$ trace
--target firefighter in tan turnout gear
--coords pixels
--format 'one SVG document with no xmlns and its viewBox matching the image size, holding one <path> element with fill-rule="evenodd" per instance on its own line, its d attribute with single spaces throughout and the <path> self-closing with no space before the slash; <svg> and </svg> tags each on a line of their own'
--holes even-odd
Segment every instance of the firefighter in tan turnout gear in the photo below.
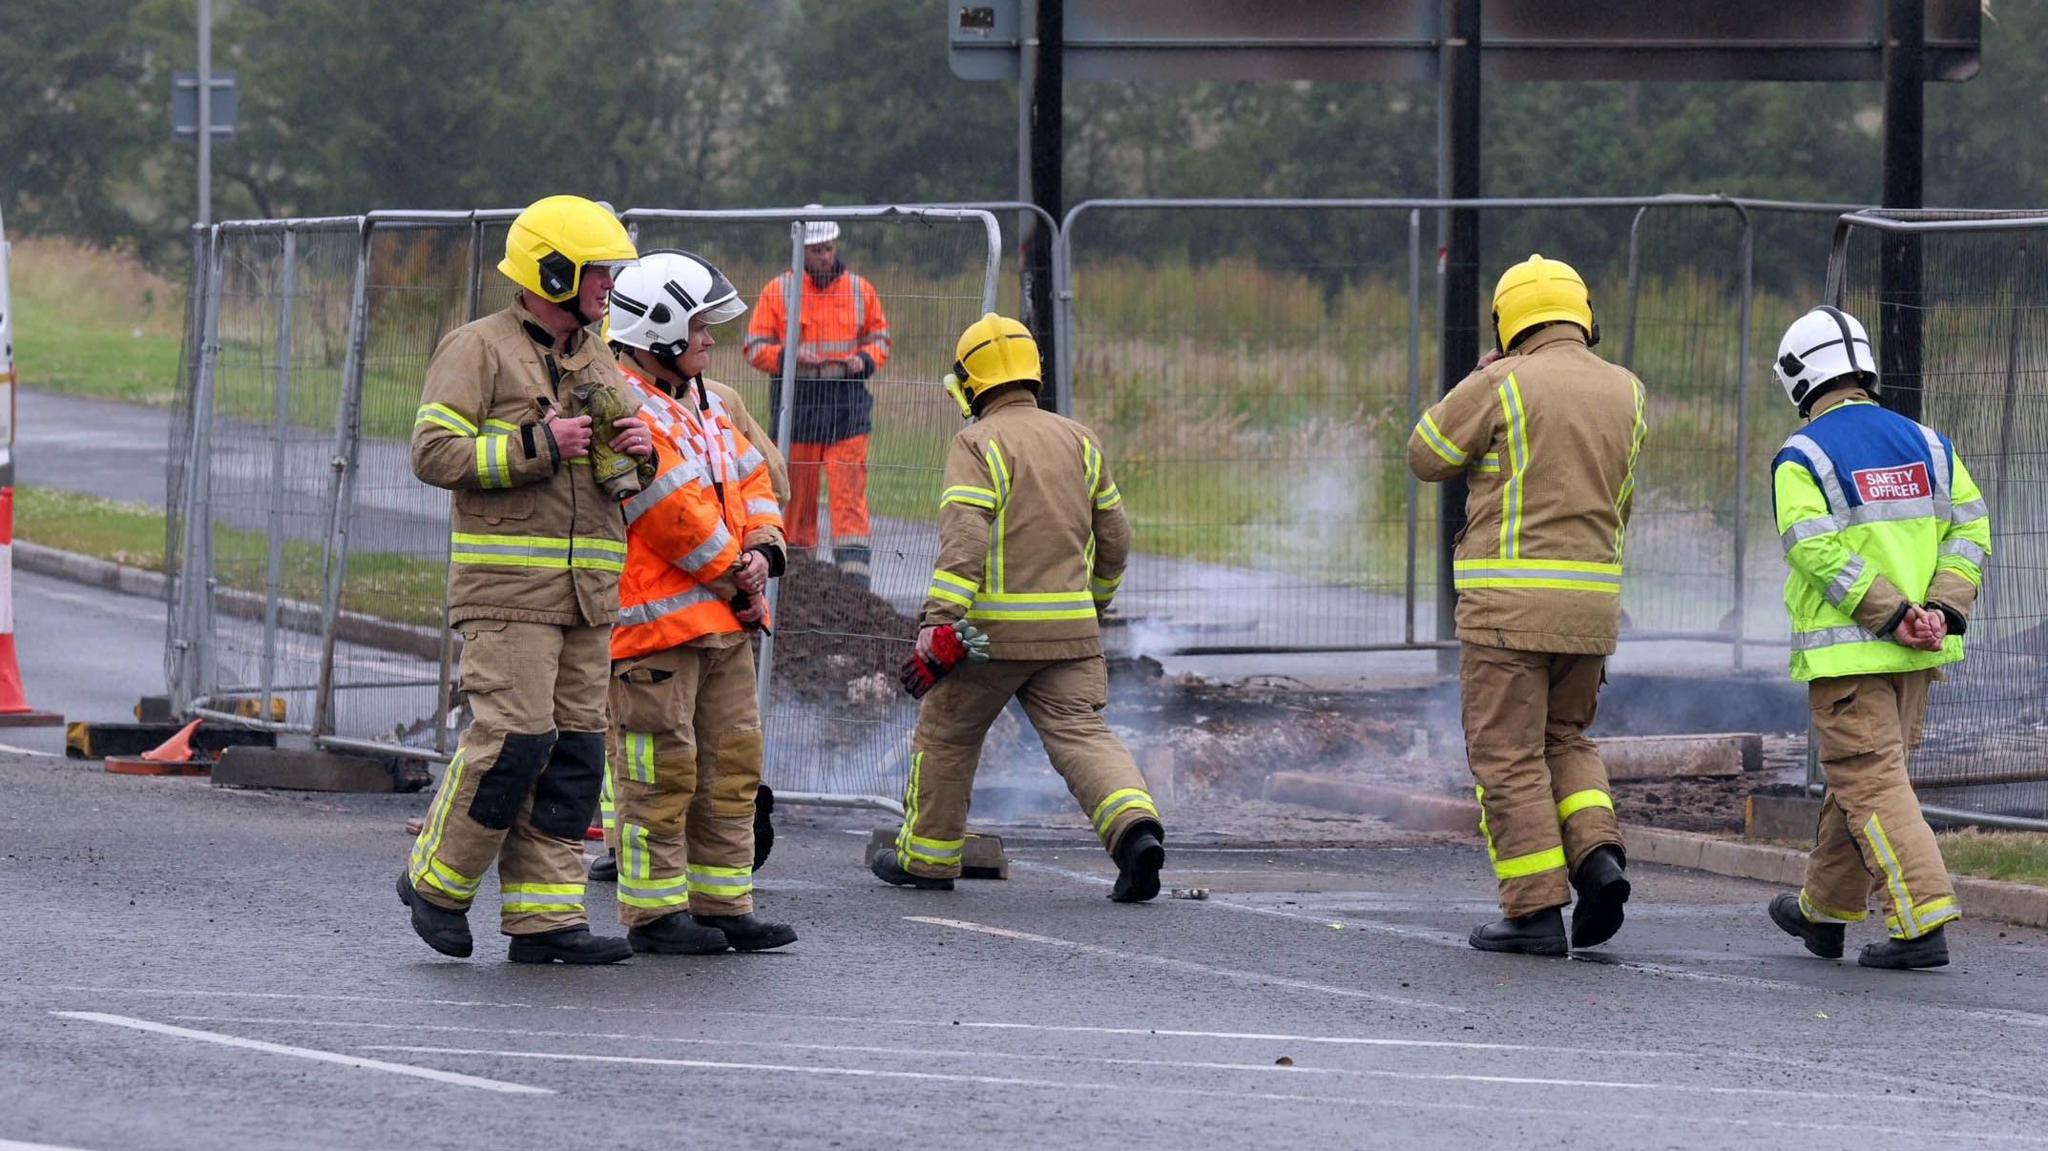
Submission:
<svg viewBox="0 0 2048 1151">
<path fill-rule="evenodd" d="M 754 817 L 764 753 L 749 630 L 767 625 L 766 581 L 784 569 L 782 518 L 767 457 L 738 432 L 734 418 L 702 379 L 714 342 L 709 327 L 738 317 L 746 307 L 724 274 L 691 252 L 651 252 L 617 278 L 610 300 L 609 337 L 654 434 L 658 476 L 625 505 L 629 544 L 620 622 L 612 637 L 610 772 L 615 804 L 618 898 L 630 945 L 637 952 L 684 954 L 765 950 L 795 941 L 793 928 L 753 916 Z"/>
<path fill-rule="evenodd" d="M 1038 347 L 1023 323 L 990 313 L 963 332 L 946 386 L 972 423 L 951 441 L 940 503 L 940 549 L 904 686 L 923 700 L 913 741 L 903 823 L 894 847 L 876 851 L 870 870 L 893 885 L 949 890 L 960 873 L 972 785 L 985 733 L 1011 698 L 1018 698 L 1053 761 L 1119 869 L 1110 898 L 1135 903 L 1156 897 L 1164 857 L 1162 821 L 1134 760 L 1102 719 L 1108 690 L 1098 619 L 1122 581 L 1130 533 L 1111 471 L 1090 429 L 1037 406 L 1042 377 Z"/>
<path fill-rule="evenodd" d="M 398 889 L 419 936 L 441 953 L 466 957 L 473 949 L 466 913 L 494 860 L 502 888 L 502 923 L 515 962 L 610 963 L 631 956 L 625 940 L 592 936 L 586 925 L 581 843 L 597 803 L 604 764 L 610 642 L 626 555 L 626 531 L 618 493 L 638 489 L 637 469 L 608 467 L 610 488 L 599 486 L 593 446 L 648 458 L 653 442 L 647 426 L 632 415 L 595 428 L 581 409 L 631 411 L 636 405 L 606 348 L 583 329 L 601 315 L 615 269 L 636 260 L 634 245 L 610 210 L 578 196 L 554 196 L 534 203 L 512 222 L 500 271 L 521 288 L 512 306 L 447 334 L 432 357 L 412 439 L 412 468 L 423 481 L 453 491 L 449 623 L 464 637 L 460 677 L 475 717 L 443 778 Z"/>
<path fill-rule="evenodd" d="M 1462 647 L 1463 722 L 1485 837 L 1505 919 L 1473 930 L 1469 943 L 1481 950 L 1564 956 L 1568 947 L 1561 909 L 1577 889 L 1569 946 L 1604 943 L 1619 929 L 1630 887 L 1606 770 L 1586 733 L 1619 629 L 1625 530 L 1630 514 L 1636 465 L 1646 433 L 1644 389 L 1637 379 L 1590 352 L 1599 334 L 1586 285 L 1571 266 L 1535 255 L 1503 273 L 1494 296 L 1495 351 L 1421 418 L 1409 441 L 1409 467 L 1427 482 L 1468 476 L 1467 527 L 1455 550 L 1456 628 Z"/>
</svg>

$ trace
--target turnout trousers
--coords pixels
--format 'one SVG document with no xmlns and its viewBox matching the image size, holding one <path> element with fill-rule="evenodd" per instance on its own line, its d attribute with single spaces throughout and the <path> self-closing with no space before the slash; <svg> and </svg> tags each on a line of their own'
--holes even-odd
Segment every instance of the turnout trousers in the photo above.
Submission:
<svg viewBox="0 0 2048 1151">
<path fill-rule="evenodd" d="M 1808 685 L 1812 724 L 1827 785 L 1817 833 L 1800 896 L 1802 911 L 1815 922 L 1854 922 L 1866 919 L 1872 887 L 1883 889 L 1890 910 L 1886 921 L 1892 938 L 1915 939 L 1961 916 L 1961 909 L 1932 831 L 1924 817 L 1907 775 L 1908 754 L 1919 742 L 1930 686 L 1938 671 L 1925 671 L 1815 679 Z"/>
<path fill-rule="evenodd" d="M 618 858 L 620 920 L 631 928 L 687 910 L 699 915 L 737 915 L 753 909 L 754 809 L 764 764 L 752 647 L 740 635 L 723 635 L 614 664 L 610 690 L 613 730 L 608 760 L 614 810 L 606 835 Z"/>
<path fill-rule="evenodd" d="M 1106 663 L 1101 655 L 1053 661 L 998 660 L 962 664 L 931 689 L 922 702 L 913 741 L 903 823 L 897 839 L 897 862 L 914 875 L 951 878 L 960 875 L 973 781 L 986 732 L 1010 700 L 1017 697 L 1044 744 L 1054 767 L 1091 821 L 1105 849 L 1113 855 L 1125 832 L 1141 819 L 1164 824 L 1132 756 L 1107 725 L 1101 713 L 1107 702 Z"/>
<path fill-rule="evenodd" d="M 1570 903 L 1568 876 L 1595 847 L 1621 844 L 1607 772 L 1592 741 L 1583 734 L 1594 718 L 1604 674 L 1605 656 L 1513 650 L 1466 642 L 1462 648 L 1462 704 L 1469 763 L 1477 785 L 1482 830 L 1497 881 L 1503 914 L 1514 918 Z"/>
<path fill-rule="evenodd" d="M 466 912 L 494 860 L 502 891 L 502 930 L 508 935 L 533 934 L 586 924 L 581 844 L 597 804 L 603 774 L 610 626 L 562 626 L 515 621 L 471 620 L 458 626 L 464 640 L 460 675 L 474 718 L 443 777 L 409 862 L 408 876 L 419 896 L 442 908 Z"/>
</svg>

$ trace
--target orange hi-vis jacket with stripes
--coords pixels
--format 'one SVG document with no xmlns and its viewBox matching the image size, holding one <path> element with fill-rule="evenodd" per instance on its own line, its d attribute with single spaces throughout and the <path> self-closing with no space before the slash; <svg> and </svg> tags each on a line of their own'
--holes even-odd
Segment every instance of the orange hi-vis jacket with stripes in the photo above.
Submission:
<svg viewBox="0 0 2048 1151">
<path fill-rule="evenodd" d="M 800 443 L 835 443 L 871 432 L 873 400 L 865 382 L 885 367 L 894 348 L 890 325 L 877 290 L 869 280 L 842 269 L 822 287 L 809 275 L 802 276 L 799 345 L 796 353 L 826 361 L 821 367 L 798 369 L 791 439 Z M 787 294 L 792 276 L 787 271 L 764 285 L 742 349 L 750 364 L 770 377 L 771 414 L 779 412 L 779 387 L 787 335 Z M 769 427 L 780 427 L 772 416 Z"/>
<path fill-rule="evenodd" d="M 612 659 L 629 659 L 687 644 L 706 636 L 740 632 L 744 628 L 728 602 L 737 590 L 728 573 L 744 549 L 759 546 L 781 549 L 784 529 L 765 456 L 739 433 L 718 394 L 708 389 L 674 398 L 627 361 L 619 365 L 641 406 L 640 416 L 649 424 L 656 452 L 657 475 L 644 491 L 624 503 L 627 552 L 620 588 L 620 614 L 611 639 Z"/>
<path fill-rule="evenodd" d="M 1524 651 L 1611 655 L 1619 635 L 1625 535 L 1633 504 L 1637 466 L 1646 434 L 1644 387 L 1631 373 L 1596 356 L 1577 326 L 1560 323 L 1537 331 L 1511 352 L 1468 376 L 1425 413 L 1410 437 L 1407 455 L 1412 472 L 1425 481 L 1445 481 L 1462 472 L 1467 474 L 1466 526 L 1453 556 L 1457 636 L 1466 642 Z"/>
</svg>

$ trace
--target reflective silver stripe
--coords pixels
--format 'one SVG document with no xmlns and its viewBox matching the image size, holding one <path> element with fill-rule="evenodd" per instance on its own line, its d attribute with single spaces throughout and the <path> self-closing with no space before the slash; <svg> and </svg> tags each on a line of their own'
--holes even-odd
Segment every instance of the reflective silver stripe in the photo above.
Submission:
<svg viewBox="0 0 2048 1151">
<path fill-rule="evenodd" d="M 701 464 L 691 459 L 684 459 L 675 466 L 658 476 L 654 483 L 627 501 L 624 510 L 626 524 L 631 525 L 665 499 L 691 482 L 705 480 L 705 473 Z"/>
<path fill-rule="evenodd" d="M 1951 520 L 1958 524 L 1974 521 L 1988 516 L 1988 506 L 1985 500 L 1977 499 L 1953 506 L 1951 510 Z"/>
<path fill-rule="evenodd" d="M 620 623 L 627 625 L 642 625 L 651 623 L 670 614 L 704 603 L 716 602 L 718 596 L 700 587 L 678 595 L 647 603 L 623 608 L 620 614 Z"/>
<path fill-rule="evenodd" d="M 766 515 L 780 515 L 780 505 L 773 499 L 748 499 L 745 506 L 747 513 L 751 516 Z"/>
<path fill-rule="evenodd" d="M 1623 575 L 1615 573 L 1562 568 L 1519 567 L 1493 567 L 1459 566 L 1455 572 L 1455 579 L 1461 581 L 1471 579 L 1527 579 L 1564 580 L 1621 585 Z"/>
<path fill-rule="evenodd" d="M 1934 494 L 1937 500 L 1946 501 L 1950 493 L 1951 484 L 1948 454 L 1938 433 L 1923 425 L 1916 424 L 1926 444 L 1932 466 Z"/>
<path fill-rule="evenodd" d="M 1878 636 L 1860 627 L 1846 626 L 1794 632 L 1791 638 L 1791 649 L 1795 651 L 1811 651 L 1829 647 L 1865 643 L 1885 642 Z"/>
<path fill-rule="evenodd" d="M 1980 545 L 1965 539 L 1952 539 L 1942 544 L 1939 554 L 1957 556 L 1982 567 L 1988 559 L 1988 554 Z"/>
<path fill-rule="evenodd" d="M 522 893 L 505 893 L 504 902 L 508 909 L 527 909 L 535 907 L 561 908 L 579 910 L 585 906 L 583 896 L 577 895 Z"/>
<path fill-rule="evenodd" d="M 1848 597 L 1866 569 L 1865 559 L 1859 554 L 1854 554 L 1848 564 L 1842 569 L 1825 590 L 1825 596 L 1831 604 L 1840 607 Z"/>
<path fill-rule="evenodd" d="M 848 278 L 853 298 L 856 338 L 860 336 L 866 326 L 865 291 L 865 281 L 858 276 L 848 273 Z"/>
<path fill-rule="evenodd" d="M 686 897 L 688 893 L 688 876 L 635 881 L 621 875 L 618 887 L 621 894 L 646 899 L 657 899 Z"/>
<path fill-rule="evenodd" d="M 1796 523 L 1781 534 L 1781 541 L 1785 552 L 1789 554 L 1798 543 L 1821 536 L 1839 532 L 1843 525 L 1836 516 L 1828 516 L 1816 517 Z"/>
<path fill-rule="evenodd" d="M 893 349 L 893 338 L 889 329 L 882 329 L 869 335 L 869 342 L 886 351 Z"/>
<path fill-rule="evenodd" d="M 1785 448 L 1799 453 L 1816 475 L 1831 511 L 1838 513 L 1848 510 L 1850 506 L 1846 498 L 1838 475 L 1832 461 L 1816 442 L 1804 434 L 1795 434 L 1785 441 Z"/>
<path fill-rule="evenodd" d="M 1947 510 L 1938 506 L 1938 501 L 1933 497 L 1914 499 L 1867 502 L 1851 509 L 1843 518 L 1850 525 L 1934 517 L 1947 518 Z"/>
<path fill-rule="evenodd" d="M 748 452 L 738 461 L 738 470 L 741 477 L 749 476 L 757 469 L 765 465 L 765 457 L 760 450 L 750 445 Z"/>
<path fill-rule="evenodd" d="M 732 536 L 725 524 L 721 521 L 711 536 L 702 544 L 679 560 L 674 565 L 692 573 L 713 562 L 732 541 Z"/>
</svg>

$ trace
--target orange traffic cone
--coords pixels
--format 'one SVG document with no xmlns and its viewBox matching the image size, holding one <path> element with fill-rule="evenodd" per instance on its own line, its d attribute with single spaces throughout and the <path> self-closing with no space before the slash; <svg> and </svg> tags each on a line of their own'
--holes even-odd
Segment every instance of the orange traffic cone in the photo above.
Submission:
<svg viewBox="0 0 2048 1151">
<path fill-rule="evenodd" d="M 0 727 L 62 725 L 63 717 L 54 713 L 36 710 L 28 704 L 23 687 L 15 646 L 11 586 L 12 578 L 13 488 L 0 486 Z"/>
<path fill-rule="evenodd" d="M 191 763 L 194 759 L 192 737 L 203 721 L 195 718 L 169 740 L 142 755 L 142 759 L 162 763 Z"/>
<path fill-rule="evenodd" d="M 196 718 L 173 736 L 157 747 L 136 757 L 107 757 L 104 768 L 110 773 L 146 775 L 210 775 L 211 763 L 195 754 L 191 738 L 203 721 Z"/>
</svg>

